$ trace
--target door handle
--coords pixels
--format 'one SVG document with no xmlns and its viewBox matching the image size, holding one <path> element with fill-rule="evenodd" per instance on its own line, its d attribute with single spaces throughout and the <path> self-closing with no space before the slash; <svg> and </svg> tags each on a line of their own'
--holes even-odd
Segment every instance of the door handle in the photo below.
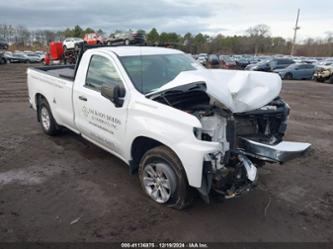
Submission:
<svg viewBox="0 0 333 249">
<path fill-rule="evenodd" d="M 87 101 L 87 98 L 83 96 L 79 96 L 78 98 L 83 101 Z"/>
</svg>

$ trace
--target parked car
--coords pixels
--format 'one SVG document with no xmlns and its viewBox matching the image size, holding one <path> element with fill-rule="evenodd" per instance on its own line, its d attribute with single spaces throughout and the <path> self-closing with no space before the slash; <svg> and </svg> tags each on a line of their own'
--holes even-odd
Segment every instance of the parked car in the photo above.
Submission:
<svg viewBox="0 0 333 249">
<path fill-rule="evenodd" d="M 323 60 L 318 62 L 315 64 L 318 68 L 322 68 L 331 67 L 333 66 L 333 59 L 326 59 L 328 60 Z"/>
<path fill-rule="evenodd" d="M 294 61 L 290 59 L 278 58 L 272 58 L 274 59 L 270 59 L 259 62 L 255 64 L 251 64 L 245 67 L 245 70 L 258 71 L 270 72 L 275 70 L 278 69 L 282 69 L 287 67 L 290 65 L 295 63 Z"/>
<path fill-rule="evenodd" d="M 224 55 L 220 55 L 219 60 L 220 58 L 220 63 L 222 68 L 227 69 L 235 69 L 237 68 L 237 64 L 236 63 L 230 56 Z"/>
<path fill-rule="evenodd" d="M 206 53 L 200 53 L 199 52 L 198 57 L 202 57 L 206 58 L 207 61 L 208 57 L 208 54 Z"/>
<path fill-rule="evenodd" d="M 257 167 L 262 167 L 266 163 L 282 163 L 301 156 L 312 145 L 308 143 L 288 142 L 282 141 L 286 130 L 289 112 L 289 107 L 279 96 L 281 88 L 281 79 L 277 74 L 215 69 L 206 69 L 179 50 L 154 47 L 127 47 L 108 47 L 85 50 L 77 66 L 39 67 L 29 68 L 27 72 L 29 100 L 41 124 L 41 128 L 47 135 L 55 135 L 60 131 L 60 127 L 66 127 L 102 148 L 112 153 L 129 165 L 130 172 L 138 174 L 143 191 L 156 203 L 181 209 L 192 202 L 191 193 L 196 190 L 205 201 L 209 202 L 209 195 L 212 190 L 227 199 L 233 198 L 249 191 L 256 186 L 258 175 Z"/>
<path fill-rule="evenodd" d="M 244 69 L 247 65 L 251 64 L 250 63 L 249 59 L 242 57 L 237 57 L 239 58 L 235 58 L 235 60 L 234 60 L 236 64 L 238 69 Z"/>
<path fill-rule="evenodd" d="M 29 58 L 25 53 L 21 52 L 16 52 L 12 53 L 7 53 L 6 57 L 8 62 L 13 63 L 27 63 L 29 62 Z"/>
<path fill-rule="evenodd" d="M 325 65 L 326 66 L 317 66 L 317 68 L 314 74 L 313 78 L 318 82 L 324 82 L 328 80 L 329 83 L 333 84 L 333 62 L 331 63 L 326 62 Z"/>
<path fill-rule="evenodd" d="M 28 58 L 28 62 L 31 63 L 40 63 L 42 62 L 44 58 L 40 56 L 41 55 L 34 53 L 36 52 L 33 52 L 26 54 Z"/>
<path fill-rule="evenodd" d="M 85 34 L 84 38 L 84 42 L 88 44 L 89 45 L 95 45 L 104 44 L 105 42 L 105 41 L 104 37 L 96 33 L 87 33 L 89 34 Z"/>
<path fill-rule="evenodd" d="M 207 65 L 207 57 L 205 56 L 199 55 L 196 60 L 196 61 L 205 66 Z"/>
<path fill-rule="evenodd" d="M 46 53 L 42 51 L 37 51 L 36 50 L 35 55 L 38 56 L 41 60 L 42 63 L 44 59 Z"/>
<path fill-rule="evenodd" d="M 296 62 L 291 59 L 285 58 L 275 58 L 269 61 L 270 71 L 272 71 L 278 69 L 282 69 L 288 67 L 290 65 L 295 63 Z"/>
<path fill-rule="evenodd" d="M 274 72 L 278 73 L 282 79 L 291 80 L 295 79 L 296 80 L 304 80 L 308 79 L 308 80 L 312 79 L 315 71 L 315 66 L 311 64 L 307 64 L 305 63 L 303 64 L 293 64 L 283 69 L 277 69 L 272 72 Z"/>
<path fill-rule="evenodd" d="M 220 62 L 218 56 L 215 54 L 210 54 L 208 57 L 208 62 L 207 60 L 208 65 L 212 68 L 218 68 L 220 64 Z"/>
<path fill-rule="evenodd" d="M 10 51 L 7 51 L 3 53 L 3 57 L 5 58 L 7 62 L 11 62 L 10 58 L 11 59 L 13 55 L 14 54 Z"/>
<path fill-rule="evenodd" d="M 9 44 L 3 39 L 0 39 L 0 49 L 5 49 L 6 51 L 9 47 Z"/>
<path fill-rule="evenodd" d="M 72 37 L 68 37 L 70 38 L 66 38 L 63 42 L 63 46 L 64 50 L 70 49 L 74 49 L 74 48 L 78 47 L 78 45 L 84 42 L 84 40 L 80 38 Z"/>
<path fill-rule="evenodd" d="M 145 37 L 143 33 L 135 31 L 129 31 L 125 32 L 117 32 L 110 35 L 109 38 L 106 39 L 105 43 L 109 45 L 116 44 L 131 45 L 129 44 L 143 45 L 147 42 L 145 42 Z"/>
<path fill-rule="evenodd" d="M 244 70 L 257 71 L 270 72 L 271 70 L 269 63 L 268 62 L 270 61 L 262 61 L 257 63 L 251 64 L 250 64 L 244 68 L 246 69 Z"/>
</svg>

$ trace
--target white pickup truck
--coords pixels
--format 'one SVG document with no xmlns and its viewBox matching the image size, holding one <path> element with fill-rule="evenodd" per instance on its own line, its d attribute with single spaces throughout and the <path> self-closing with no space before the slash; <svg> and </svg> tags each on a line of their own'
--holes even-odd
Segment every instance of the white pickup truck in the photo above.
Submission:
<svg viewBox="0 0 333 249">
<path fill-rule="evenodd" d="M 77 65 L 38 67 L 28 69 L 28 84 L 30 105 L 37 111 L 37 116 L 45 133 L 51 135 L 57 134 L 61 127 L 66 127 L 100 147 L 112 153 L 128 164 L 132 173 L 138 172 L 143 191 L 155 202 L 181 209 L 190 203 L 195 189 L 205 201 L 209 202 L 209 194 L 213 191 L 227 198 L 231 198 L 248 191 L 257 183 L 257 168 L 266 163 L 281 163 L 301 155 L 311 146 L 307 143 L 289 142 L 282 141 L 286 129 L 289 112 L 289 107 L 279 96 L 281 85 L 280 76 L 272 73 L 211 69 L 204 68 L 190 57 L 179 50 L 153 47 L 127 47 L 105 47 L 88 49 L 79 57 Z"/>
</svg>

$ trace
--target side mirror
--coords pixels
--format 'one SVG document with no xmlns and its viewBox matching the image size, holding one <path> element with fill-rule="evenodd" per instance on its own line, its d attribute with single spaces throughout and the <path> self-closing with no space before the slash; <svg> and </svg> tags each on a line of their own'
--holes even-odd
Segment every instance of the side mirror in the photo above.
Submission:
<svg viewBox="0 0 333 249">
<path fill-rule="evenodd" d="M 125 89 L 121 86 L 119 85 L 114 86 L 116 87 L 102 86 L 101 89 L 101 95 L 109 100 L 114 103 L 115 107 L 120 107 L 122 106 L 124 102 L 124 98 L 126 94 L 126 93 Z"/>
</svg>

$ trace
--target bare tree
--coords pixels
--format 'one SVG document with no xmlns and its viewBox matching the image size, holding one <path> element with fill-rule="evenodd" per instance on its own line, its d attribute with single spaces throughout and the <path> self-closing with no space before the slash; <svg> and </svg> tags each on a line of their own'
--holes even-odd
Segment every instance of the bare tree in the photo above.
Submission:
<svg viewBox="0 0 333 249">
<path fill-rule="evenodd" d="M 333 32 L 331 31 L 326 31 L 325 34 L 326 34 L 327 42 L 329 43 L 333 43 Z"/>
<path fill-rule="evenodd" d="M 23 45 L 27 45 L 30 41 L 30 34 L 29 30 L 25 27 L 21 25 L 20 25 L 16 27 L 16 43 L 19 43 Z"/>
<path fill-rule="evenodd" d="M 248 28 L 246 31 L 247 34 L 252 37 L 265 37 L 270 36 L 270 27 L 268 25 L 264 24 L 260 24 L 253 27 Z"/>
<path fill-rule="evenodd" d="M 259 24 L 246 30 L 246 32 L 250 37 L 252 41 L 252 44 L 254 48 L 254 54 L 258 54 L 259 50 L 264 46 L 266 37 L 270 36 L 270 28 L 268 25 L 264 24 Z"/>
</svg>

